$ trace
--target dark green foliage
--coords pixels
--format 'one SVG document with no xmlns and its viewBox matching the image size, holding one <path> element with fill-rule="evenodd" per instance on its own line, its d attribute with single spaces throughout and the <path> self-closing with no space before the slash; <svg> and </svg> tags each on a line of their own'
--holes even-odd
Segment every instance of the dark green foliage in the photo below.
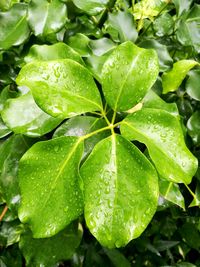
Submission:
<svg viewBox="0 0 200 267">
<path fill-rule="evenodd" d="M 0 0 L 0 7 L 0 267 L 54 267 L 58 266 L 85 267 L 200 267 L 200 169 L 198 165 L 200 153 L 200 2 L 195 0 L 51 0 Z"/>
</svg>

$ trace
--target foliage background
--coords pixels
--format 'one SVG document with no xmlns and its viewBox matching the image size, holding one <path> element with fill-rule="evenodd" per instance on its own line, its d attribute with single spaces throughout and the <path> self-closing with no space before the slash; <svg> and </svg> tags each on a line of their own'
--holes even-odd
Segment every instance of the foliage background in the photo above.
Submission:
<svg viewBox="0 0 200 267">
<path fill-rule="evenodd" d="M 48 22 L 42 27 L 42 23 L 44 15 L 43 1 L 35 1 L 2 0 L 0 4 L 1 11 L 0 16 L 0 108 L 7 98 L 13 98 L 19 93 L 14 80 L 25 61 L 28 62 L 30 56 L 29 49 L 34 44 L 52 44 L 62 41 L 68 44 L 82 56 L 88 68 L 92 70 L 97 79 L 102 66 L 110 50 L 118 44 L 128 40 L 132 41 L 142 47 L 155 49 L 158 53 L 161 73 L 170 69 L 175 61 L 186 59 L 193 59 L 199 62 L 200 42 L 200 8 L 199 1 L 188 0 L 158 1 L 128 1 L 124 0 L 112 1 L 96 1 L 91 7 L 88 1 L 57 1 L 51 1 L 56 4 L 49 12 Z M 81 221 L 84 231 L 82 241 L 70 260 L 55 264 L 53 266 L 106 266 L 124 267 L 129 266 L 166 266 L 187 267 L 200 266 L 200 213 L 199 209 L 200 199 L 200 174 L 199 169 L 189 187 L 180 184 L 180 189 L 185 201 L 185 210 L 177 205 L 177 196 L 175 191 L 160 196 L 158 209 L 152 221 L 143 234 L 137 239 L 130 242 L 125 248 L 109 250 L 101 246 L 89 232 L 82 217 Z M 161 81 L 159 78 L 154 86 L 154 91 L 166 101 L 177 104 L 182 120 L 187 145 L 196 157 L 200 158 L 200 92 L 199 88 L 200 80 L 200 71 L 197 67 L 190 72 L 177 91 L 163 94 Z M 15 267 L 26 266 L 25 262 L 31 255 L 35 253 L 37 260 L 28 266 L 52 266 L 48 264 L 49 251 L 47 246 L 43 247 L 43 255 L 39 254 L 31 243 L 24 249 L 19 248 L 19 240 L 24 228 L 16 217 L 15 206 L 2 218 L 0 236 L 0 266 Z M 17 169 L 17 162 L 25 151 L 20 150 L 22 140 L 18 137 L 17 141 L 12 144 L 9 163 L 9 170 L 11 175 L 16 175 Z M 32 7 L 33 14 L 27 15 L 26 11 L 21 11 L 20 15 L 15 12 L 8 14 L 16 2 L 23 2 Z M 0 123 L 1 146 L 11 134 L 2 121 Z M 17 24 L 19 16 L 24 19 L 21 28 L 13 28 L 12 22 L 9 25 L 10 15 Z M 5 207 L 5 183 L 2 187 L 1 212 Z M 62 248 L 63 243 L 56 239 L 55 243 L 58 251 Z M 8 195 L 16 185 L 14 180 L 7 190 Z M 0 167 L 3 168 L 4 157 L 1 149 Z M 44 138 L 49 138 L 52 133 L 48 133 Z M 38 265 L 43 261 L 47 265 Z M 2 168 L 0 174 L 4 175 Z M 149 6 L 148 2 L 154 3 Z"/>
</svg>

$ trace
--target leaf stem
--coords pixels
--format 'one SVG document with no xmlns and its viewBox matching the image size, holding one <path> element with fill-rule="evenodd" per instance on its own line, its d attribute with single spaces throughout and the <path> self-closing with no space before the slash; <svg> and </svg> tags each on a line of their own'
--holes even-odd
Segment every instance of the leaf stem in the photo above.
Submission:
<svg viewBox="0 0 200 267">
<path fill-rule="evenodd" d="M 117 122 L 119 123 L 113 124 L 112 123 L 107 126 L 100 129 L 94 131 L 90 133 L 85 135 L 85 136 L 80 137 L 79 142 L 84 141 L 84 140 L 89 138 L 93 136 L 94 135 L 106 130 L 111 130 L 112 133 L 114 133 L 114 128 L 118 126 L 120 123 L 121 122 Z"/>
<path fill-rule="evenodd" d="M 194 199 L 196 199 L 196 195 L 195 195 L 187 184 L 184 184 L 187 189 Z"/>
<path fill-rule="evenodd" d="M 0 215 L 0 223 L 8 210 L 8 208 L 9 207 L 5 206 L 1 214 Z"/>
</svg>

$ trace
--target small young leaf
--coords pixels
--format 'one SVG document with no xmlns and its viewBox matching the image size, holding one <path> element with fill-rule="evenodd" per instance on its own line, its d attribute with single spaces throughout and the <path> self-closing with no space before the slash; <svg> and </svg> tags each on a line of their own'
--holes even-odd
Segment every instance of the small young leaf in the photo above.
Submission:
<svg viewBox="0 0 200 267">
<path fill-rule="evenodd" d="M 102 107 L 100 95 L 95 83 L 89 71 L 78 63 L 69 59 L 61 59 L 54 61 L 34 61 L 24 66 L 21 70 L 16 80 L 19 85 L 24 85 L 29 87 L 37 104 L 46 112 L 52 116 L 62 118 L 72 117 L 90 111 L 101 110 Z"/>
<path fill-rule="evenodd" d="M 63 27 L 67 20 L 67 9 L 65 4 L 58 0 L 46 1 L 48 0 L 32 0 L 29 5 L 28 12 L 28 20 L 31 27 L 33 31 L 36 36 L 46 36 L 55 32 L 57 32 Z"/>
<path fill-rule="evenodd" d="M 137 140 L 143 143 L 147 146 L 150 156 L 156 167 L 159 173 L 163 178 L 176 183 L 184 183 L 189 184 L 191 180 L 197 169 L 198 164 L 197 160 L 188 149 L 185 144 L 181 126 L 178 118 L 163 110 L 145 108 L 139 111 L 138 111 L 133 114 L 129 115 L 121 124 L 121 131 L 122 135 L 131 140 Z"/>
<path fill-rule="evenodd" d="M 81 168 L 80 172 L 84 183 L 85 211 L 85 216 L 86 222 L 91 232 L 103 246 L 110 248 L 125 246 L 131 240 L 138 237 L 144 230 L 150 221 L 156 209 L 158 198 L 158 188 L 157 175 L 154 168 L 141 152 L 135 146 L 119 135 L 113 135 L 98 143 L 90 155 Z"/>
<path fill-rule="evenodd" d="M 16 46 L 22 44 L 28 37 L 30 32 L 27 21 L 27 4 L 18 3 L 13 5 L 11 9 L 6 12 L 0 12 L 0 49 L 8 49 L 12 46 L 14 45 Z"/>
<path fill-rule="evenodd" d="M 110 56 L 103 66 L 102 75 L 102 80 L 103 90 L 106 99 L 108 103 L 114 110 L 119 111 L 124 111 L 128 110 L 141 101 L 141 100 L 152 86 L 156 80 L 159 71 L 158 64 L 157 53 L 153 50 L 149 50 L 138 47 L 132 43 L 128 41 L 118 46 Z"/>
<path fill-rule="evenodd" d="M 173 68 L 171 71 L 167 72 L 162 75 L 163 93 L 166 94 L 166 93 L 176 91 L 179 87 L 183 81 L 187 74 L 189 70 L 193 68 L 194 66 L 199 65 L 199 63 L 193 60 L 182 60 L 175 63 L 174 62 Z"/>
<path fill-rule="evenodd" d="M 52 45 L 34 45 L 30 48 L 29 52 L 25 58 L 24 59 L 25 62 L 28 63 L 34 61 L 47 61 L 61 59 L 71 59 L 78 62 L 79 63 L 84 65 L 84 63 L 82 59 L 79 54 L 70 47 L 64 43 L 60 42 Z"/>
<path fill-rule="evenodd" d="M 62 260 L 66 260 L 70 259 L 73 255 L 76 249 L 79 245 L 82 237 L 82 233 L 81 229 L 79 229 L 77 224 L 71 224 L 65 229 L 56 235 L 50 238 L 40 239 L 34 239 L 30 231 L 25 232 L 21 237 L 19 244 L 20 249 L 21 249 L 26 261 L 27 266 L 40 266 L 47 267 L 52 266 Z"/>
<path fill-rule="evenodd" d="M 172 182 L 165 181 L 160 179 L 159 182 L 159 189 L 160 193 L 164 198 L 173 203 L 179 206 L 185 210 L 185 205 L 183 195 L 181 193 L 178 185 Z"/>
<path fill-rule="evenodd" d="M 83 145 L 77 137 L 61 137 L 51 140 L 37 143 L 24 155 L 20 161 L 19 170 L 19 181 L 22 199 L 19 211 L 19 217 L 22 222 L 29 224 L 35 238 L 43 238 L 53 236 L 78 217 L 82 212 L 83 204 L 79 181 L 79 174 L 78 169 L 83 151 Z"/>
<path fill-rule="evenodd" d="M 58 118 L 54 118 L 47 114 L 38 107 L 35 102 L 30 92 L 26 94 L 14 99 L 7 100 L 1 113 L 2 115 L 2 119 L 11 130 L 16 133 L 22 133 L 28 136 L 33 137 L 38 137 L 43 135 L 51 131 L 55 128 L 60 124 L 62 120 Z"/>
</svg>

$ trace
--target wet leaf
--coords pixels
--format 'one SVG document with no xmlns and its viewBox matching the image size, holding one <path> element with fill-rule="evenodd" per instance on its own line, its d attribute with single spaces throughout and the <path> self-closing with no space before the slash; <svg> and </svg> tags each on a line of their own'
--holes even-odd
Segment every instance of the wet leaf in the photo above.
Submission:
<svg viewBox="0 0 200 267">
<path fill-rule="evenodd" d="M 82 232 L 80 227 L 79 229 L 77 224 L 71 224 L 65 229 L 56 235 L 50 238 L 40 239 L 34 239 L 30 231 L 26 231 L 21 237 L 19 245 L 26 260 L 27 266 L 37 266 L 42 265 L 43 267 L 47 267 L 52 266 L 62 260 L 66 260 L 70 259 L 73 255 L 76 249 L 79 245 L 82 237 Z"/>
<path fill-rule="evenodd" d="M 72 0 L 73 2 L 76 6 L 90 15 L 95 15 L 103 11 L 106 7 L 109 1 L 107 0 L 86 0 L 88 1 L 80 0 Z"/>
<path fill-rule="evenodd" d="M 184 210 L 185 210 L 185 206 L 184 199 L 183 195 L 181 193 L 178 185 L 172 182 L 165 181 L 160 179 L 159 182 L 159 187 L 160 193 L 164 198 L 173 203 L 179 206 Z"/>
<path fill-rule="evenodd" d="M 197 111 L 192 114 L 192 115 L 189 119 L 187 123 L 187 126 L 188 132 L 192 139 L 195 144 L 199 144 L 200 142 L 200 111 Z"/>
<path fill-rule="evenodd" d="M 84 63 L 79 54 L 76 52 L 70 47 L 64 43 L 60 42 L 57 43 L 53 45 L 34 45 L 30 48 L 29 52 L 25 58 L 24 59 L 25 62 L 28 63 L 34 61 L 45 61 L 61 59 L 71 59 L 81 64 L 85 64 Z"/>
<path fill-rule="evenodd" d="M 158 172 L 164 179 L 177 183 L 184 183 L 189 184 L 191 180 L 197 169 L 197 160 L 191 153 L 185 144 L 181 126 L 178 118 L 163 110 L 154 109 L 150 109 L 143 108 L 143 109 L 132 114 L 127 117 L 121 124 L 121 132 L 123 136 L 131 140 L 137 140 L 143 143 L 147 146 L 150 156 L 156 167 Z"/>
<path fill-rule="evenodd" d="M 1 116 L 0 118 L 0 138 L 2 138 L 6 136 L 12 132 L 4 123 L 2 120 Z"/>
<path fill-rule="evenodd" d="M 29 5 L 28 14 L 28 19 L 30 26 L 32 30 L 36 36 L 46 36 L 59 31 L 65 24 L 67 20 L 67 9 L 65 4 L 58 0 L 46 1 L 48 0 L 32 0 Z M 57 14 L 56 16 L 54 15 Z"/>
<path fill-rule="evenodd" d="M 0 146 L 0 183 L 1 193 L 9 208 L 14 209 L 12 210 L 16 211 L 16 207 L 18 206 L 20 198 L 20 194 L 19 190 L 18 179 L 17 175 L 18 169 L 19 160 L 27 150 L 34 142 L 34 140 L 27 137 L 25 137 L 21 135 L 14 135 L 10 137 Z"/>
<path fill-rule="evenodd" d="M 29 87 L 37 104 L 46 112 L 52 116 L 62 118 L 72 117 L 83 113 L 102 109 L 100 95 L 93 79 L 88 70 L 76 62 L 69 59 L 62 59 L 54 61 L 42 61 L 32 62 L 24 66 L 21 70 L 17 78 L 17 84 Z"/>
<path fill-rule="evenodd" d="M 29 36 L 30 31 L 28 26 L 27 19 L 27 5 L 22 3 L 18 3 L 13 5 L 11 9 L 5 12 L 0 12 L 0 49 L 8 49 L 12 46 L 16 46 L 22 44 Z"/>
<path fill-rule="evenodd" d="M 124 11 L 122 11 L 118 10 L 118 11 L 111 13 L 109 13 L 108 18 L 104 26 L 105 27 L 104 32 L 109 34 L 113 40 L 113 41 L 122 43 L 126 41 L 130 41 L 135 42 L 138 36 L 138 34 L 135 25 L 134 18 L 130 12 L 126 10 Z"/>
<path fill-rule="evenodd" d="M 60 124 L 62 120 L 58 118 L 54 118 L 49 115 L 40 109 L 36 104 L 30 92 L 26 94 L 14 99 L 7 100 L 1 113 L 3 120 L 8 127 L 10 129 L 14 132 L 24 134 L 31 137 L 38 137 L 43 135 L 51 131 L 55 128 Z"/>
<path fill-rule="evenodd" d="M 194 70 L 189 73 L 189 77 L 186 83 L 186 91 L 189 96 L 198 101 L 200 101 L 200 92 L 199 88 L 200 78 L 200 70 Z"/>
<path fill-rule="evenodd" d="M 54 235 L 64 228 L 79 216 L 82 212 L 83 205 L 82 198 L 82 194 L 79 183 L 79 174 L 78 169 L 83 151 L 83 143 L 76 137 L 61 137 L 47 141 L 39 142 L 32 146 L 22 158 L 20 161 L 19 170 L 19 181 L 22 199 L 19 211 L 19 218 L 24 223 L 28 223 L 33 233 L 33 238 L 46 238 Z"/>
<path fill-rule="evenodd" d="M 193 68 L 195 66 L 199 64 L 199 63 L 193 60 L 182 60 L 175 63 L 174 62 L 173 68 L 171 71 L 167 72 L 162 75 L 163 93 L 166 94 L 166 93 L 176 91 L 179 87 L 185 78 L 189 70 Z"/>
<path fill-rule="evenodd" d="M 108 103 L 114 110 L 121 111 L 125 111 L 131 108 L 135 105 L 140 102 L 147 92 L 152 86 L 156 80 L 159 71 L 158 66 L 157 56 L 155 51 L 146 49 L 140 48 L 130 42 L 125 42 L 117 47 L 105 63 L 103 67 L 102 74 L 102 81 L 103 91 L 106 99 Z"/>
<path fill-rule="evenodd" d="M 110 248 L 125 246 L 131 240 L 138 237 L 144 230 L 150 221 L 157 207 L 158 193 L 157 176 L 153 167 L 150 163 L 136 147 L 119 135 L 112 135 L 97 144 L 91 154 L 81 168 L 80 172 L 84 183 L 85 211 L 85 216 L 86 222 L 91 232 L 103 246 Z"/>
</svg>

